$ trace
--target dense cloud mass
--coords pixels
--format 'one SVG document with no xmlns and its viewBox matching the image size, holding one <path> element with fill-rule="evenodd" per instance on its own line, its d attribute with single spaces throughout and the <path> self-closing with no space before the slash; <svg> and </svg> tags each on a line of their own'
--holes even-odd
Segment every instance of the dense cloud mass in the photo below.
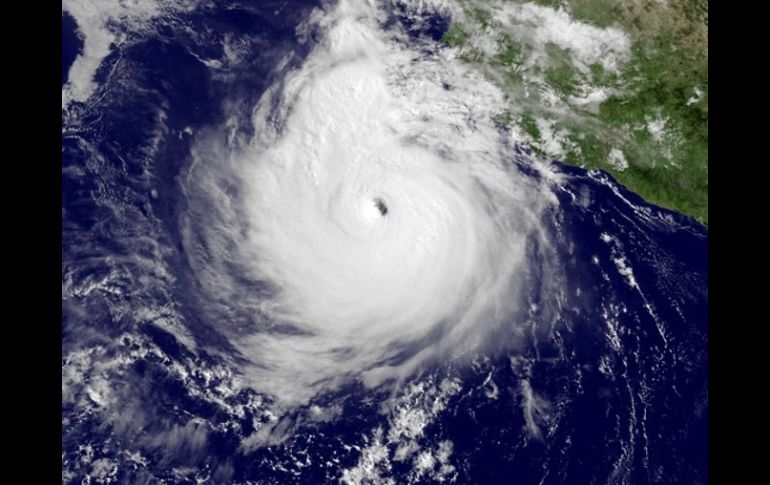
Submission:
<svg viewBox="0 0 770 485">
<path fill-rule="evenodd" d="M 407 44 L 399 27 L 385 28 L 386 13 L 365 2 L 343 2 L 313 15 L 298 31 L 320 32 L 320 38 L 307 60 L 268 89 L 253 112 L 254 139 L 243 141 L 233 136 L 224 141 L 214 130 L 199 138 L 184 184 L 189 206 L 181 222 L 191 264 L 215 315 L 228 316 L 219 321 L 242 323 L 225 329 L 249 363 L 247 372 L 256 387 L 271 391 L 286 402 L 301 401 L 345 377 L 362 375 L 369 384 L 407 375 L 428 359 L 457 357 L 488 344 L 489 334 L 503 322 L 513 327 L 526 304 L 530 276 L 550 265 L 548 280 L 557 280 L 541 218 L 554 202 L 552 177 L 524 154 L 514 152 L 493 120 L 503 105 L 500 90 L 450 58 L 452 51 L 435 47 Z M 532 176 L 513 168 L 525 158 Z M 534 249 L 541 257 L 529 258 Z"/>
</svg>

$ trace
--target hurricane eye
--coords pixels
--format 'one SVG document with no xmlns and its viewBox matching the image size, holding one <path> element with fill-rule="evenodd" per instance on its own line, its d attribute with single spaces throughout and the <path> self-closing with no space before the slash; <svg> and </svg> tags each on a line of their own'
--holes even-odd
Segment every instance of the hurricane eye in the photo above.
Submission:
<svg viewBox="0 0 770 485">
<path fill-rule="evenodd" d="M 378 211 L 379 211 L 380 215 L 384 217 L 388 212 L 388 208 L 384 201 L 378 198 L 374 199 L 374 204 Z"/>
</svg>

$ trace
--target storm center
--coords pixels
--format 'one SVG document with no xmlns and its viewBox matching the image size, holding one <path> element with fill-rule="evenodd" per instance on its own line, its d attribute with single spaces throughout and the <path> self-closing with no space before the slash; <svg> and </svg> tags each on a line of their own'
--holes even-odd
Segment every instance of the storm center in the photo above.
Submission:
<svg viewBox="0 0 770 485">
<path fill-rule="evenodd" d="M 382 199 L 378 198 L 374 198 L 365 205 L 363 209 L 363 214 L 366 219 L 371 221 L 385 216 L 388 212 L 388 208 Z"/>
<path fill-rule="evenodd" d="M 388 212 L 388 209 L 385 203 L 380 199 L 378 198 L 373 201 L 376 208 L 379 212 L 381 216 L 385 216 Z"/>
</svg>

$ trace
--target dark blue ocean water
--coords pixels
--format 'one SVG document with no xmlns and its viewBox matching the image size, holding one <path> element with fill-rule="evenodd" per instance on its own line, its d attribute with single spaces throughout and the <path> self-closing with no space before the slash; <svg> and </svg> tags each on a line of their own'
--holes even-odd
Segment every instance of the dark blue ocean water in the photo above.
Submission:
<svg viewBox="0 0 770 485">
<path fill-rule="evenodd" d="M 293 30 L 309 11 L 310 3 L 261 2 L 209 7 L 155 21 L 155 32 L 131 41 L 104 63 L 120 62 L 114 73 L 98 76 L 106 93 L 94 107 L 71 106 L 63 130 L 63 284 L 63 381 L 70 385 L 63 399 L 63 473 L 68 484 L 103 472 L 120 483 L 141 483 L 152 478 L 171 483 L 191 483 L 207 476 L 213 483 L 324 483 L 339 480 L 341 470 L 355 466 L 377 427 L 393 425 L 379 408 L 389 393 L 353 385 L 317 399 L 311 404 L 340 406 L 340 416 L 326 423 L 306 420 L 307 406 L 280 421 L 290 432 L 284 442 L 248 451 L 241 441 L 268 420 L 269 397 L 247 390 L 229 394 L 217 391 L 233 378 L 214 350 L 235 352 L 213 323 L 205 321 L 192 298 L 197 283 L 188 266 L 177 218 L 186 205 L 177 180 L 190 157 L 192 134 L 233 118 L 248 136 L 250 108 L 274 78 L 274 67 L 290 50 L 295 56 L 286 69 L 303 60 L 313 43 L 297 44 Z M 427 449 L 449 439 L 457 483 L 707 483 L 708 230 L 690 218 L 645 203 L 605 174 L 555 163 L 567 181 L 558 195 L 561 209 L 549 220 L 565 266 L 570 292 L 546 342 L 534 336 L 518 352 L 479 356 L 470 368 L 443 364 L 427 370 L 419 379 L 436 382 L 448 377 L 459 379 L 463 391 L 449 396 L 444 410 L 431 419 L 418 443 Z M 252 38 L 239 63 L 215 72 L 201 60 L 221 58 L 225 37 Z M 440 38 L 449 21 L 440 17 L 417 24 L 395 12 L 392 21 L 403 22 L 415 38 Z M 63 18 L 63 77 L 81 47 L 70 19 Z M 412 471 L 411 461 L 390 460 L 380 474 L 403 484 Z M 526 389 L 532 389 L 548 405 L 526 414 Z M 186 329 L 187 339 L 200 342 L 196 349 L 168 328 L 171 315 Z M 223 113 L 223 99 L 242 100 Z M 533 422 L 541 432 L 538 438 L 528 428 Z M 497 398 L 489 398 L 492 381 L 497 389 Z"/>
</svg>

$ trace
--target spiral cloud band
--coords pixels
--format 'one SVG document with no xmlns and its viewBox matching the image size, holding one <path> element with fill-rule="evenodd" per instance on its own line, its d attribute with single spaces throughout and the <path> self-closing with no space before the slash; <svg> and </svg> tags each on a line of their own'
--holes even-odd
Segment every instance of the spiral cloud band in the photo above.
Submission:
<svg viewBox="0 0 770 485">
<path fill-rule="evenodd" d="M 513 325 L 525 302 L 531 268 L 527 248 L 548 246 L 539 220 L 553 199 L 545 178 L 526 176 L 514 167 L 512 149 L 492 120 L 504 104 L 498 89 L 454 61 L 452 50 L 427 43 L 417 47 L 395 28 L 384 29 L 385 13 L 366 2 L 341 2 L 312 16 L 302 29 L 320 32 L 320 40 L 303 64 L 285 75 L 265 93 L 253 112 L 254 138 L 241 146 L 233 139 L 219 144 L 213 135 L 199 141 L 184 186 L 189 199 L 183 226 L 191 265 L 222 322 L 239 322 L 227 330 L 249 364 L 251 383 L 288 402 L 302 400 L 344 378 L 362 376 L 369 382 L 407 375 L 427 360 L 461 355 L 485 343 L 491 329 Z"/>
</svg>

